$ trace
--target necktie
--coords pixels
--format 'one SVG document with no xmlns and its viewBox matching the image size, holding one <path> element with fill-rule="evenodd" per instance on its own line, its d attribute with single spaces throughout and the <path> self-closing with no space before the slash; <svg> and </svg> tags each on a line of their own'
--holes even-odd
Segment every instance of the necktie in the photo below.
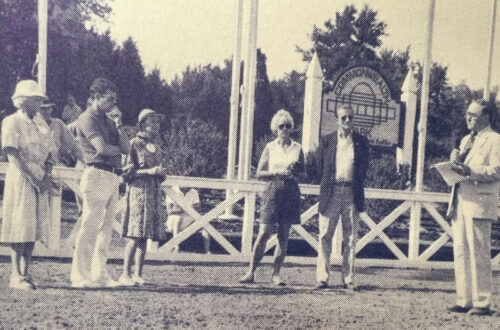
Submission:
<svg viewBox="0 0 500 330">
<path fill-rule="evenodd" d="M 477 132 L 473 131 L 470 133 L 470 137 L 464 150 L 464 152 L 460 157 L 460 162 L 464 162 L 467 156 L 471 150 L 473 146 L 475 139 L 477 135 Z"/>
</svg>

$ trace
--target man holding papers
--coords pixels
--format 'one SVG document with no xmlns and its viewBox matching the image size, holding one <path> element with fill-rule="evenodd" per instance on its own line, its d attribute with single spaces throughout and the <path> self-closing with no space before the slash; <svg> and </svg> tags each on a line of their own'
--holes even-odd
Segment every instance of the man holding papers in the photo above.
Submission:
<svg viewBox="0 0 500 330">
<path fill-rule="evenodd" d="M 459 149 L 454 149 L 451 154 L 452 170 L 466 178 L 455 186 L 450 207 L 455 210 L 452 213 L 452 222 L 454 246 L 454 262 L 457 298 L 456 305 L 447 309 L 452 312 L 467 313 L 471 315 L 490 315 L 490 303 L 492 291 L 491 246 L 491 230 L 492 222 L 497 219 L 497 213 L 500 184 L 500 135 L 491 129 L 492 117 L 496 111 L 494 104 L 484 101 L 480 101 L 471 103 L 466 113 L 466 122 L 470 133 L 462 139 Z"/>
</svg>

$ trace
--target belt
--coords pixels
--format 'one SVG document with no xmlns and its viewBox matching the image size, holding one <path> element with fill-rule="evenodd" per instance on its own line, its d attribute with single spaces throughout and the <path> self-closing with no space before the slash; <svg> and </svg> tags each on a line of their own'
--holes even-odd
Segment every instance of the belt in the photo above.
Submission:
<svg viewBox="0 0 500 330">
<path fill-rule="evenodd" d="M 92 167 L 109 172 L 113 173 L 117 175 L 121 175 L 122 171 L 122 169 L 121 168 L 113 167 L 109 165 L 101 163 L 90 163 L 86 166 Z"/>
<path fill-rule="evenodd" d="M 336 186 L 350 187 L 352 186 L 352 182 L 346 182 L 343 181 L 339 182 L 334 182 L 333 185 Z"/>
</svg>

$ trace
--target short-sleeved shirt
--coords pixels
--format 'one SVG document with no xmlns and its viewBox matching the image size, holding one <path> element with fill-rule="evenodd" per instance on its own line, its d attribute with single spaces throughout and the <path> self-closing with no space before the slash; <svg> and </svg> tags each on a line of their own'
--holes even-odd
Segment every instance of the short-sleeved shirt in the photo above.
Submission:
<svg viewBox="0 0 500 330">
<path fill-rule="evenodd" d="M 98 112 L 98 110 L 88 109 L 78 118 L 77 131 L 77 136 L 83 155 L 84 161 L 86 164 L 97 163 L 108 165 L 114 167 L 121 167 L 121 155 L 111 156 L 98 155 L 96 150 L 90 142 L 94 138 L 99 136 L 103 138 L 106 143 L 115 146 L 119 146 L 119 133 L 114 122 L 106 116 L 106 114 Z"/>
<path fill-rule="evenodd" d="M 76 104 L 72 105 L 74 106 L 66 105 L 64 108 L 62 114 L 62 119 L 66 124 L 70 124 L 72 122 L 76 121 L 82 113 L 82 109 Z"/>
<path fill-rule="evenodd" d="M 38 179 L 42 179 L 45 173 L 44 168 L 44 164 L 48 159 L 49 155 L 55 152 L 55 147 L 51 138 L 50 130 L 47 124 L 39 120 L 29 118 L 22 110 L 18 110 L 17 112 L 4 118 L 2 125 L 2 148 L 12 147 L 18 150 L 22 159 L 26 162 L 27 166 Z"/>
</svg>

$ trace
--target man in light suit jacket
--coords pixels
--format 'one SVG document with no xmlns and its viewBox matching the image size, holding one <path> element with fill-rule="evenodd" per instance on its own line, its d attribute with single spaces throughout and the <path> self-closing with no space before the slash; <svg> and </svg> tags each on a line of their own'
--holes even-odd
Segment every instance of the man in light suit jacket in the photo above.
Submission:
<svg viewBox="0 0 500 330">
<path fill-rule="evenodd" d="M 353 110 L 347 106 L 337 110 L 338 131 L 324 137 L 320 143 L 317 167 L 317 174 L 321 178 L 319 204 L 319 247 L 317 263 L 317 289 L 327 288 L 330 268 L 330 257 L 332 249 L 332 238 L 339 219 L 342 218 L 343 244 L 344 248 L 342 270 L 342 283 L 345 288 L 351 290 L 356 289 L 353 282 L 354 270 L 355 246 L 357 237 L 358 219 L 358 213 L 364 211 L 364 181 L 368 166 L 369 144 L 367 138 L 359 134 L 353 130 Z"/>
<path fill-rule="evenodd" d="M 462 139 L 459 150 L 454 150 L 449 159 L 455 163 L 453 170 L 467 178 L 458 185 L 451 207 L 455 209 L 452 220 L 454 251 L 454 262 L 457 298 L 456 305 L 447 309 L 452 312 L 467 313 L 471 315 L 490 315 L 490 303 L 492 291 L 491 244 L 491 230 L 492 222 L 497 219 L 498 200 L 500 185 L 500 135 L 491 129 L 492 118 L 496 110 L 494 104 L 484 101 L 471 103 L 466 113 L 466 120 L 467 126 L 471 133 Z"/>
</svg>

